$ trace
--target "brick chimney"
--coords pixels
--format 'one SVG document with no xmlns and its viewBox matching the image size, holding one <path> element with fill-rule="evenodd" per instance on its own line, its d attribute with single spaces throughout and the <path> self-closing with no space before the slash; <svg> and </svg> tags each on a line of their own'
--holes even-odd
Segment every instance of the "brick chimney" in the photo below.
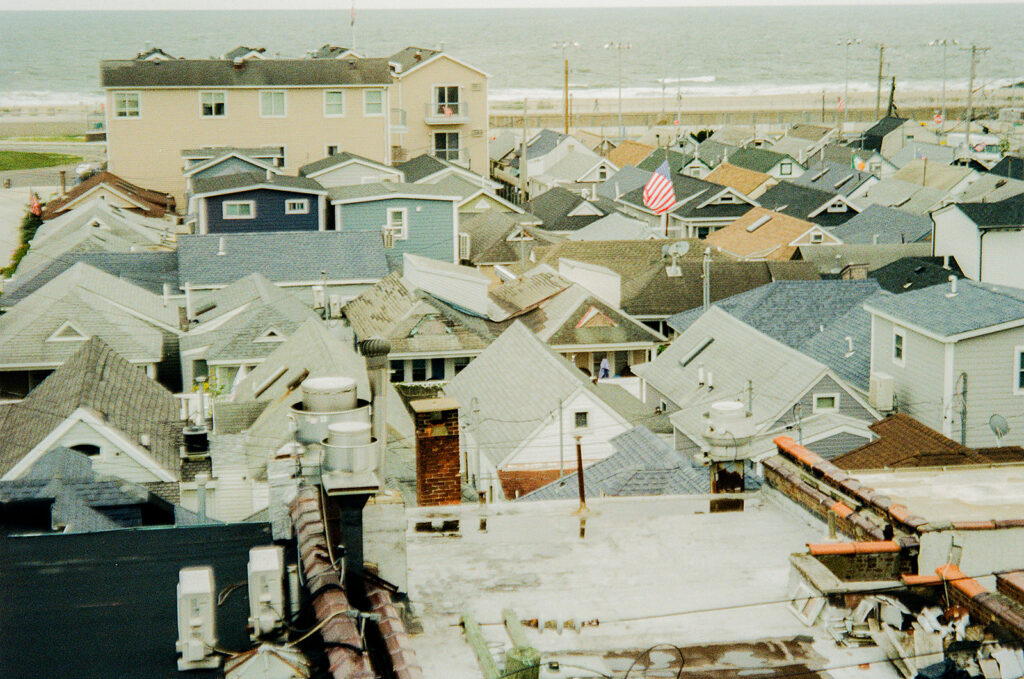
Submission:
<svg viewBox="0 0 1024 679">
<path fill-rule="evenodd" d="M 461 486 L 460 473 L 461 461 L 459 435 L 458 403 L 449 397 L 411 401 L 410 406 L 414 412 L 416 451 L 417 502 L 421 507 L 461 503 Z"/>
</svg>

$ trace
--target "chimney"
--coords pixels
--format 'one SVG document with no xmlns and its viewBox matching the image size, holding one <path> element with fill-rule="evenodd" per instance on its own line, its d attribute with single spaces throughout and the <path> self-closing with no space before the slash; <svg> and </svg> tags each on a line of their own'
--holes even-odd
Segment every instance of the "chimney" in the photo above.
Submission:
<svg viewBox="0 0 1024 679">
<path fill-rule="evenodd" d="M 430 506 L 459 504 L 462 496 L 460 474 L 461 460 L 458 403 L 451 398 L 436 398 L 411 401 L 410 406 L 414 412 L 416 451 L 416 470 L 417 504 L 421 506 Z"/>
<path fill-rule="evenodd" d="M 66 193 L 66 170 L 61 169 L 63 170 L 59 170 L 60 195 L 62 199 Z"/>
</svg>

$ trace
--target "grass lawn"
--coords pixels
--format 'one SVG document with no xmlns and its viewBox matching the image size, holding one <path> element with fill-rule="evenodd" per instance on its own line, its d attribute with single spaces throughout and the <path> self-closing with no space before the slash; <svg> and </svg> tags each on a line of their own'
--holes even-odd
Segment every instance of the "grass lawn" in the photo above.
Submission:
<svg viewBox="0 0 1024 679">
<path fill-rule="evenodd" d="M 0 171 L 4 171 L 39 168 L 78 163 L 82 161 L 82 157 L 71 155 L 51 153 L 38 153 L 15 151 L 0 151 Z"/>
</svg>

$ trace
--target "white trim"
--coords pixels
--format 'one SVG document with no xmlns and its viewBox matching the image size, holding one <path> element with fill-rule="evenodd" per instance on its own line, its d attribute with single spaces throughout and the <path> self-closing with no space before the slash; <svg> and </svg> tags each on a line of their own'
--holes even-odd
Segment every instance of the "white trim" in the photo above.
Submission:
<svg viewBox="0 0 1024 679">
<path fill-rule="evenodd" d="M 907 334 L 906 329 L 898 326 L 894 325 L 893 328 L 890 352 L 890 358 L 893 364 L 901 367 L 905 367 L 906 361 L 906 354 L 907 346 L 906 342 Z M 896 354 L 897 345 L 896 341 L 898 337 L 900 339 L 899 348 L 899 358 Z"/>
<path fill-rule="evenodd" d="M 746 203 L 755 207 L 760 207 L 760 205 L 746 196 L 730 187 L 723 187 L 723 189 L 714 194 L 702 203 L 698 205 L 695 209 L 701 209 L 713 203 L 722 195 L 726 193 L 730 194 L 736 198 L 740 203 Z M 738 203 L 723 203 L 721 204 L 736 204 Z"/>
<path fill-rule="evenodd" d="M 374 195 L 343 199 L 333 199 L 330 201 L 332 205 L 340 205 L 391 199 L 429 200 L 450 201 L 458 205 L 463 199 L 458 196 L 414 195 L 416 194 L 388 193 L 383 193 Z"/>
<path fill-rule="evenodd" d="M 485 80 L 491 77 L 489 74 L 467 63 L 449 55 L 442 51 L 425 60 L 418 63 L 408 69 L 397 72 L 392 71 L 393 77 L 400 79 L 407 74 L 419 69 L 426 65 L 442 58 L 447 59 L 457 64 L 484 76 Z"/>
<path fill-rule="evenodd" d="M 4 481 L 16 479 L 29 468 L 44 454 L 53 448 L 60 439 L 76 424 L 80 422 L 86 424 L 164 482 L 174 482 L 178 479 L 162 467 L 150 456 L 149 452 L 126 437 L 124 433 L 106 424 L 101 415 L 84 407 L 79 407 L 66 418 L 4 475 L 0 479 Z"/>
<path fill-rule="evenodd" d="M 184 170 L 182 174 L 186 177 L 190 177 L 201 171 L 217 165 L 233 157 L 248 163 L 258 166 L 264 170 L 268 170 L 279 175 L 283 174 L 283 169 L 276 166 L 265 162 L 259 159 L 245 155 L 237 151 L 230 151 L 203 161 Z"/>
<path fill-rule="evenodd" d="M 322 113 L 325 118 L 341 118 L 345 117 L 346 111 L 345 91 L 341 89 L 327 89 L 323 91 L 322 100 Z M 328 113 L 327 108 L 328 104 L 327 97 L 328 93 L 338 93 L 342 95 L 341 107 L 342 111 L 341 113 Z"/>
<path fill-rule="evenodd" d="M 285 215 L 300 214 L 309 214 L 310 208 L 308 198 L 302 199 L 293 199 L 285 199 Z M 295 208 L 290 204 L 296 204 Z"/>
<path fill-rule="evenodd" d="M 379 117 L 383 118 L 387 100 L 385 93 L 386 88 L 368 88 L 363 91 L 363 118 L 369 117 L 374 118 Z M 367 110 L 368 103 L 367 95 L 371 92 L 379 92 L 381 96 L 380 104 L 381 108 L 381 113 L 368 113 Z"/>
<path fill-rule="evenodd" d="M 262 89 L 257 92 L 259 115 L 260 118 L 287 118 L 287 97 L 286 90 L 280 89 Z M 264 103 L 263 96 L 266 94 L 281 94 L 282 102 L 283 113 L 279 114 L 269 114 L 264 111 Z"/>
<path fill-rule="evenodd" d="M 281 84 L 273 86 L 287 89 L 315 89 L 320 90 L 329 89 L 334 90 L 341 89 L 386 88 L 392 83 L 388 82 L 374 83 L 337 84 L 325 83 L 310 85 Z M 195 91 L 197 86 L 193 84 L 177 85 L 134 86 L 132 90 L 186 90 Z M 204 91 L 252 90 L 266 89 L 266 85 L 217 85 L 210 88 L 204 88 Z M 103 87 L 104 91 L 123 90 L 122 86 L 115 87 Z"/>
<path fill-rule="evenodd" d="M 66 320 L 44 341 L 49 342 L 64 342 L 85 341 L 89 339 L 89 335 L 80 329 L 70 320 Z M 79 335 L 76 337 L 62 337 L 58 336 L 68 327 Z"/>
<path fill-rule="evenodd" d="M 232 188 L 193 194 L 192 198 L 207 198 L 211 197 L 261 189 L 316 195 L 327 195 L 327 190 L 296 187 L 291 187 L 279 185 L 262 183 L 245 185 Z"/>
<path fill-rule="evenodd" d="M 149 211 L 150 207 L 141 203 L 124 193 L 115 188 L 107 182 L 100 182 L 84 193 L 76 197 L 72 200 L 64 204 L 62 211 L 65 212 L 70 211 L 72 207 L 83 203 L 87 197 L 103 188 L 129 203 L 136 206 L 140 209 Z M 126 222 L 129 220 L 122 220 Z"/>
<path fill-rule="evenodd" d="M 386 208 L 386 220 L 384 229 L 392 234 L 394 240 L 408 240 L 408 207 L 401 207 L 399 208 Z M 401 227 L 395 227 L 392 223 L 392 214 L 401 214 Z"/>
<path fill-rule="evenodd" d="M 279 331 L 275 326 L 271 326 L 262 333 L 253 339 L 254 342 L 282 342 L 286 340 L 287 336 Z"/>
<path fill-rule="evenodd" d="M 112 93 L 112 109 L 114 120 L 133 120 L 142 118 L 142 101 L 141 92 L 134 90 L 114 90 Z M 118 115 L 118 105 L 117 96 L 120 95 L 135 95 L 136 99 L 136 111 L 135 115 Z"/>
<path fill-rule="evenodd" d="M 851 210 L 856 213 L 862 212 L 858 207 L 849 201 L 843 195 L 837 195 L 830 199 L 813 211 L 807 215 L 807 220 L 815 217 L 822 212 L 826 211 L 833 214 L 846 212 Z M 834 210 L 830 209 L 838 202 L 842 202 L 846 206 L 847 210 Z"/>
<path fill-rule="evenodd" d="M 955 342 L 1024 326 L 1024 318 L 1018 319 L 995 325 L 951 335 L 943 336 L 912 323 L 907 322 L 870 306 L 865 302 L 864 309 L 870 313 L 893 323 L 912 330 L 922 335 L 943 343 Z"/>
<path fill-rule="evenodd" d="M 226 201 L 222 202 L 222 219 L 229 220 L 256 219 L 256 206 L 254 200 L 245 200 L 243 201 Z M 228 215 L 228 206 L 240 206 L 242 205 L 248 205 L 250 210 L 248 215 Z"/>
<path fill-rule="evenodd" d="M 812 393 L 812 413 L 838 412 L 840 408 L 840 392 L 822 392 L 820 393 Z M 818 399 L 824 399 L 826 398 L 832 398 L 834 403 L 833 407 L 818 407 Z"/>
<path fill-rule="evenodd" d="M 382 173 L 395 175 L 402 181 L 404 181 L 404 172 L 392 167 L 387 166 L 368 159 L 358 158 L 349 158 L 333 164 L 309 174 L 303 175 L 307 178 L 312 179 L 325 173 L 340 169 L 352 164 L 357 164 Z M 341 145 L 333 144 L 329 146 L 335 146 L 340 149 Z M 326 154 L 325 157 L 334 157 L 330 154 Z M 340 155 L 340 151 L 333 155 Z M 375 180 L 369 183 L 374 183 L 378 180 L 374 179 Z"/>
<path fill-rule="evenodd" d="M 200 119 L 210 118 L 214 118 L 218 119 L 227 118 L 227 91 L 220 89 L 204 89 L 198 90 L 199 110 L 199 115 Z M 203 95 L 206 94 L 219 94 L 223 95 L 223 115 L 212 114 L 208 115 L 204 113 L 204 106 Z M 215 106 L 216 102 L 212 104 Z"/>
</svg>

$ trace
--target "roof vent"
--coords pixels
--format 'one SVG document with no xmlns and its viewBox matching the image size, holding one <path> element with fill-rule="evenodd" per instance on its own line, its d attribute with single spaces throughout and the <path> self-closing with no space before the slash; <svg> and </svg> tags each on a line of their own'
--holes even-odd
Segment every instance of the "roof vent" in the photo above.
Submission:
<svg viewBox="0 0 1024 679">
<path fill-rule="evenodd" d="M 225 248 L 226 240 L 222 235 L 219 239 L 218 249 L 217 256 L 225 256 L 226 254 Z"/>
<path fill-rule="evenodd" d="M 958 294 L 957 287 L 958 277 L 955 275 L 950 275 L 948 279 L 950 283 L 950 292 L 945 295 L 949 298 L 956 296 Z"/>
<path fill-rule="evenodd" d="M 851 336 L 846 336 L 845 338 L 847 345 L 847 351 L 844 356 L 846 358 L 853 356 L 854 352 L 853 344 L 853 340 Z"/>
<path fill-rule="evenodd" d="M 771 220 L 772 216 L 770 215 L 764 215 L 751 224 L 746 227 L 746 232 L 753 232 Z"/>
<path fill-rule="evenodd" d="M 239 69 L 243 68 L 245 61 L 242 57 L 235 57 L 233 60 L 233 65 L 235 69 Z"/>
</svg>

